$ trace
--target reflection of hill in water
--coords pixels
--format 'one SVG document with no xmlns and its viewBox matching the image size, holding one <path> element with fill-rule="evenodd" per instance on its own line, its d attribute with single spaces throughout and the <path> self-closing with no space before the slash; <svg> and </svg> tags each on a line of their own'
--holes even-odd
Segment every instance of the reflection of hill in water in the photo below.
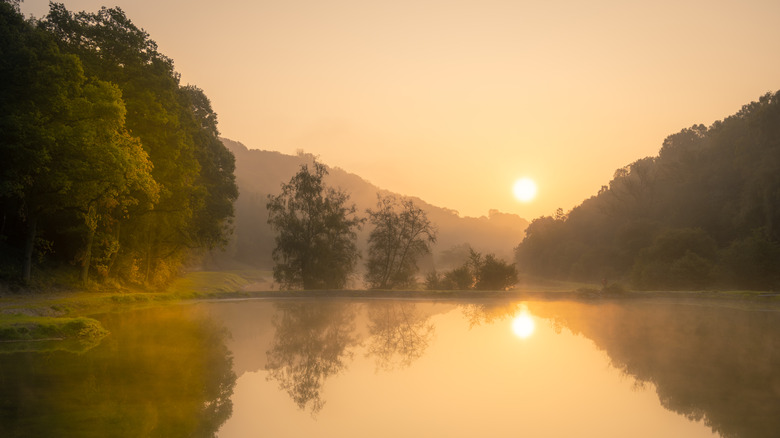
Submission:
<svg viewBox="0 0 780 438">
<path fill-rule="evenodd" d="M 666 302 L 641 302 L 593 304 L 571 303 L 533 303 L 528 305 L 535 315 L 548 318 L 572 331 L 593 340 L 597 347 L 606 351 L 615 366 L 640 381 L 654 383 L 662 406 L 693 419 L 704 418 L 705 423 L 724 437 L 777 437 L 780 429 L 780 311 L 750 311 L 702 305 L 688 305 Z"/>
</svg>

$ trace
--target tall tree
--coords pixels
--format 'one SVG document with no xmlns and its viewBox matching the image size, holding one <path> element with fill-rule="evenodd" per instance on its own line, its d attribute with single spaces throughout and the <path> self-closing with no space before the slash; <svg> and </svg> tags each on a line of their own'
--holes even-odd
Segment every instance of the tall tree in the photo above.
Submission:
<svg viewBox="0 0 780 438">
<path fill-rule="evenodd" d="M 387 289 L 411 286 L 415 281 L 415 276 L 418 270 L 417 258 L 430 252 L 430 245 L 436 242 L 436 230 L 424 211 L 415 205 L 411 199 L 404 199 L 400 201 L 393 195 L 384 196 L 378 195 L 377 210 L 367 210 L 369 221 L 375 226 L 369 236 L 369 255 L 366 267 L 365 282 L 373 289 Z"/>
<path fill-rule="evenodd" d="M 0 107 L 0 120 L 2 135 L 0 142 L 4 158 L 0 196 L 7 206 L 15 201 L 26 228 L 22 275 L 24 281 L 30 281 L 33 249 L 39 232 L 38 223 L 40 218 L 65 211 L 80 218 L 87 235 L 82 264 L 82 278 L 86 280 L 91 257 L 92 241 L 99 225 L 109 223 L 127 215 L 127 208 L 143 201 L 151 204 L 156 200 L 157 188 L 150 174 L 152 165 L 137 140 L 128 134 L 125 127 L 125 107 L 117 87 L 106 82 L 85 77 L 80 60 L 74 56 L 61 53 L 50 36 L 31 26 L 2 2 L 2 19 L 5 23 L 2 52 L 8 55 L 7 61 L 0 64 L 4 100 Z"/>
<path fill-rule="evenodd" d="M 356 207 L 346 205 L 349 197 L 345 192 L 327 187 L 322 180 L 328 172 L 324 165 L 314 160 L 311 171 L 305 163 L 288 183 L 282 185 L 282 194 L 268 196 L 268 222 L 277 233 L 273 257 L 275 264 L 273 272 L 274 278 L 283 288 L 324 289 L 345 288 L 349 275 L 354 271 L 358 256 L 356 233 L 363 220 L 355 216 Z"/>
<path fill-rule="evenodd" d="M 55 36 L 62 50 L 81 57 L 87 75 L 116 83 L 120 89 L 127 108 L 126 123 L 131 133 L 139 138 L 153 165 L 152 174 L 159 187 L 159 201 L 154 208 L 137 207 L 133 218 L 124 227 L 120 237 L 123 249 L 121 265 L 126 276 L 133 280 L 147 283 L 164 281 L 175 273 L 182 259 L 193 249 L 220 246 L 226 241 L 233 212 L 232 205 L 238 194 L 233 175 L 234 159 L 219 141 L 215 114 L 203 91 L 193 86 L 181 87 L 171 59 L 161 54 L 147 32 L 133 24 L 120 8 L 104 8 L 94 13 L 70 13 L 62 4 L 52 3 L 50 13 L 40 25 Z"/>
<path fill-rule="evenodd" d="M 210 101 L 201 88 L 191 85 L 181 88 L 184 112 L 183 119 L 187 121 L 185 127 L 192 137 L 195 145 L 195 156 L 199 163 L 200 171 L 196 182 L 202 189 L 202 199 L 195 210 L 193 217 L 192 234 L 199 245 L 209 249 L 226 245 L 231 228 L 235 202 L 238 196 L 238 191 L 235 179 L 235 157 L 224 145 L 220 139 L 217 127 L 217 115 L 212 109 Z"/>
</svg>

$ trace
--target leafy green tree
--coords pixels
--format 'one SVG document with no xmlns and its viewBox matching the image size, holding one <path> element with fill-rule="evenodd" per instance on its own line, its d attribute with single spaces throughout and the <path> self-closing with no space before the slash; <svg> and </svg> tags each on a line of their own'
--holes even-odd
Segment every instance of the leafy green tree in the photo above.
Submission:
<svg viewBox="0 0 780 438">
<path fill-rule="evenodd" d="M 366 266 L 365 280 L 369 287 L 376 289 L 389 289 L 409 286 L 415 283 L 415 276 L 418 270 L 417 258 L 430 252 L 430 245 L 436 242 L 436 230 L 424 211 L 415 205 L 411 199 L 398 200 L 394 195 L 383 196 L 379 195 L 376 210 L 367 209 L 368 221 L 375 226 L 369 236 L 369 254 Z"/>
<path fill-rule="evenodd" d="M 94 237 L 99 228 L 109 230 L 129 215 L 129 209 L 140 204 L 149 208 L 157 201 L 158 187 L 151 175 L 152 165 L 138 140 L 130 136 L 125 130 L 124 121 L 125 111 L 120 92 L 116 86 L 100 81 L 84 86 L 84 98 L 74 117 L 84 122 L 70 122 L 71 131 L 75 136 L 71 141 L 73 145 L 68 157 L 72 164 L 67 169 L 73 182 L 63 195 L 74 205 L 74 209 L 83 220 L 86 228 L 86 240 L 82 264 L 81 280 L 86 283 L 92 259 Z"/>
<path fill-rule="evenodd" d="M 4 96 L 8 97 L 0 107 L 0 122 L 3 128 L 0 143 L 6 162 L 3 168 L 0 195 L 6 205 L 15 202 L 26 229 L 22 275 L 24 281 L 30 281 L 33 249 L 39 232 L 38 222 L 40 218 L 62 213 L 79 216 L 87 235 L 82 258 L 82 279 L 86 280 L 91 259 L 93 239 L 98 227 L 108 225 L 127 215 L 127 208 L 143 201 L 150 205 L 156 200 L 157 187 L 150 174 L 152 166 L 137 140 L 128 134 L 125 127 L 125 107 L 117 87 L 106 82 L 85 77 L 80 61 L 74 56 L 61 53 L 48 34 L 33 27 L 2 2 L 2 20 L 9 26 L 2 26 L 5 34 L 3 52 L 9 55 L 8 61 L 0 64 Z"/>
<path fill-rule="evenodd" d="M 268 196 L 268 223 L 277 231 L 276 246 L 273 251 L 274 267 L 274 278 L 283 288 L 324 289 L 344 288 L 350 275 L 354 270 L 358 257 L 356 234 L 363 220 L 355 216 L 356 207 L 346 205 L 349 197 L 346 193 L 326 186 L 323 181 L 328 172 L 324 165 L 314 160 L 312 170 L 304 163 L 288 183 L 282 185 L 282 194 Z"/>
<path fill-rule="evenodd" d="M 0 94 L 0 151 L 3 163 L 0 167 L 0 198 L 3 202 L 5 216 L 19 217 L 23 236 L 22 275 L 23 281 L 29 281 L 31 274 L 32 256 L 37 234 L 38 219 L 49 208 L 57 208 L 57 193 L 64 176 L 49 168 L 59 152 L 58 138 L 65 129 L 63 120 L 78 94 L 77 90 L 84 81 L 83 72 L 77 58 L 60 53 L 53 41 L 44 33 L 33 28 L 10 3 L 2 2 L 0 8 Z"/>
<path fill-rule="evenodd" d="M 464 290 L 471 289 L 474 284 L 474 276 L 468 265 L 464 264 L 463 266 L 454 269 L 445 273 L 442 280 L 441 288 L 445 290 Z"/>
<path fill-rule="evenodd" d="M 484 290 L 506 290 L 516 284 L 518 280 L 518 272 L 516 266 L 499 259 L 493 254 L 484 255 L 469 248 L 469 256 L 467 261 L 462 265 L 441 275 L 435 272 L 429 273 L 426 279 L 426 288 L 430 290 L 438 289 L 449 290 L 465 290 L 469 289 Z"/>
<path fill-rule="evenodd" d="M 717 268 L 718 277 L 725 285 L 733 287 L 745 287 L 757 290 L 777 290 L 780 285 L 780 272 L 778 268 L 780 264 L 780 243 L 769 240 L 766 229 L 757 229 L 750 235 L 733 241 L 728 247 L 721 251 L 721 258 Z"/>
<path fill-rule="evenodd" d="M 158 52 L 156 44 L 144 30 L 136 27 L 120 8 L 104 8 L 94 13 L 70 13 L 62 4 L 52 3 L 50 13 L 40 25 L 55 37 L 63 51 L 77 55 L 82 61 L 87 75 L 115 83 L 120 89 L 127 108 L 126 123 L 131 133 L 139 138 L 153 165 L 152 175 L 159 187 L 159 200 L 153 208 L 139 205 L 117 235 L 122 247 L 122 257 L 118 264 L 123 275 L 130 280 L 146 283 L 160 283 L 174 275 L 184 257 L 195 249 L 220 247 L 227 241 L 237 192 L 233 172 L 235 166 L 232 154 L 219 142 L 215 114 L 203 91 L 193 86 L 181 87 L 171 59 Z"/>
<path fill-rule="evenodd" d="M 209 99 L 201 89 L 195 86 L 188 85 L 180 89 L 185 100 L 184 105 L 185 113 L 181 118 L 188 120 L 187 129 L 191 134 L 196 147 L 195 155 L 200 167 L 197 183 L 202 189 L 202 199 L 194 212 L 192 234 L 199 245 L 209 249 L 226 246 L 231 229 L 234 212 L 234 203 L 239 195 L 235 179 L 235 156 L 222 144 L 217 127 L 217 115 L 213 110 Z"/>
<path fill-rule="evenodd" d="M 642 250 L 636 260 L 632 273 L 633 282 L 638 287 L 647 289 L 657 287 L 672 289 L 700 288 L 708 285 L 711 280 L 711 273 L 716 255 L 716 243 L 703 229 L 669 229 L 658 235 L 650 246 Z"/>
<path fill-rule="evenodd" d="M 505 290 L 516 284 L 518 280 L 518 272 L 516 266 L 499 259 L 492 254 L 488 254 L 481 260 L 477 270 L 477 278 L 474 288 L 480 290 Z"/>
</svg>

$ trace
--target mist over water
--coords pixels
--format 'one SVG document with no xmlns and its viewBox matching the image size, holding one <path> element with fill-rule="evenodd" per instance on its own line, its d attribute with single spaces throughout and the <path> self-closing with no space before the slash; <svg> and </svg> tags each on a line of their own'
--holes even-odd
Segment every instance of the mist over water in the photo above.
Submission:
<svg viewBox="0 0 780 438">
<path fill-rule="evenodd" d="M 112 334 L 87 352 L 14 352 L 0 355 L 0 433 L 4 436 L 41 436 L 56 429 L 82 435 L 171 436 L 423 436 L 595 436 L 771 437 L 780 427 L 776 414 L 780 409 L 780 351 L 778 311 L 724 307 L 721 302 L 644 301 L 634 300 L 585 302 L 477 300 L 459 301 L 295 299 L 204 303 L 107 315 L 101 318 Z"/>
</svg>

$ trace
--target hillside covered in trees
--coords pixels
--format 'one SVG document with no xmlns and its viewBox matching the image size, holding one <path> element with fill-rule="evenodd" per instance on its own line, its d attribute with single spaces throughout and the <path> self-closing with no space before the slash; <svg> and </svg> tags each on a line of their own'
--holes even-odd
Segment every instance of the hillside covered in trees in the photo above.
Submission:
<svg viewBox="0 0 780 438">
<path fill-rule="evenodd" d="M 516 249 L 516 259 L 522 273 L 552 278 L 594 281 L 622 281 L 640 289 L 681 289 L 726 288 L 777 290 L 780 285 L 780 92 L 763 95 L 758 101 L 746 105 L 737 113 L 708 127 L 695 125 L 666 138 L 658 156 L 644 158 L 616 171 L 612 180 L 595 195 L 565 214 L 561 210 L 553 217 L 539 217 L 529 225 L 524 239 Z"/>
<path fill-rule="evenodd" d="M 236 211 L 233 240 L 225 253 L 215 252 L 217 267 L 226 266 L 229 259 L 255 266 L 270 268 L 273 264 L 271 253 L 274 246 L 275 233 L 267 223 L 268 215 L 266 206 L 269 194 L 276 195 L 280 193 L 282 183 L 288 181 L 303 164 L 311 165 L 315 157 L 310 154 L 286 155 L 279 152 L 250 149 L 239 142 L 223 138 L 224 145 L 236 156 L 236 166 L 235 173 L 240 195 L 235 205 Z M 479 252 L 493 253 L 502 258 L 511 259 L 514 245 L 523 234 L 528 222 L 517 215 L 492 211 L 486 216 L 478 218 L 460 216 L 456 211 L 431 205 L 418 198 L 409 198 L 424 211 L 437 231 L 437 241 L 427 259 L 420 260 L 421 272 L 454 268 L 468 260 L 470 247 Z M 366 210 L 377 208 L 377 194 L 401 196 L 379 188 L 359 176 L 335 167 L 328 167 L 328 174 L 324 179 L 329 186 L 343 189 L 350 196 L 349 203 L 356 205 L 360 216 L 366 216 Z M 364 226 L 358 235 L 358 246 L 364 257 L 368 254 L 368 234 L 371 227 Z"/>
<path fill-rule="evenodd" d="M 179 266 L 195 251 L 217 247 L 226 243 L 237 192 L 234 176 L 234 157 L 218 139 L 217 118 L 205 93 L 195 86 L 181 84 L 172 60 L 161 54 L 147 33 L 133 24 L 120 8 L 102 9 L 95 13 L 71 13 L 61 4 L 51 3 L 49 15 L 40 20 L 25 20 L 18 10 L 18 2 L 1 1 L 0 6 L 0 116 L 0 220 L 0 280 L 28 282 L 41 270 L 62 270 L 80 275 L 81 281 L 114 279 L 135 284 L 160 285 L 178 273 Z"/>
</svg>

